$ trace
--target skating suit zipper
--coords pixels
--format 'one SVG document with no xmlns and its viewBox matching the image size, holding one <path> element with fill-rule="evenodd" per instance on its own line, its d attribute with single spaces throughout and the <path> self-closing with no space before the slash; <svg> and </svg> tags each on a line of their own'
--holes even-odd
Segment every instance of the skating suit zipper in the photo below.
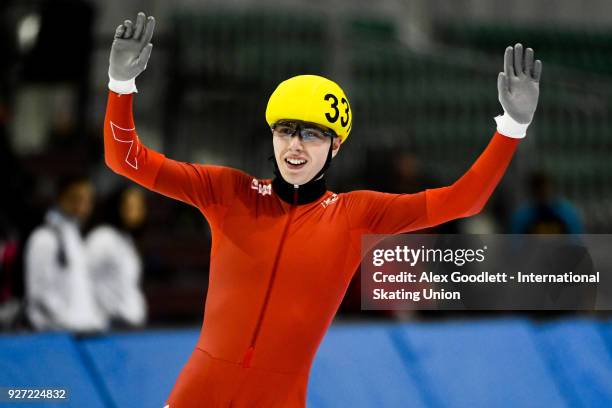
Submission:
<svg viewBox="0 0 612 408">
<path fill-rule="evenodd" d="M 272 271 L 265 297 L 255 330 L 249 347 L 245 353 L 243 358 L 242 365 L 245 368 L 249 368 L 251 365 L 256 343 L 261 327 L 262 321 L 268 305 L 271 292 L 275 279 L 278 267 L 278 265 L 281 253 L 284 246 L 286 236 L 293 217 L 294 212 L 297 205 L 298 197 L 298 186 L 294 185 L 293 203 L 290 208 L 289 214 L 279 245 L 273 265 Z"/>
</svg>

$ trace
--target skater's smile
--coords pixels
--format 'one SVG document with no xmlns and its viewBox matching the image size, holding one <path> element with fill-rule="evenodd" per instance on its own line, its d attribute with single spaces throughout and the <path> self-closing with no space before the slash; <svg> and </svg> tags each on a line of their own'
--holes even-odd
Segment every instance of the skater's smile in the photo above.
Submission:
<svg viewBox="0 0 612 408">
<path fill-rule="evenodd" d="M 312 179 L 321 169 L 325 163 L 331 142 L 333 143 L 332 158 L 336 155 L 340 146 L 340 142 L 333 132 L 311 123 L 298 121 L 283 121 L 276 122 L 272 128 L 275 157 L 281 174 L 286 181 L 292 184 L 303 185 Z"/>
</svg>

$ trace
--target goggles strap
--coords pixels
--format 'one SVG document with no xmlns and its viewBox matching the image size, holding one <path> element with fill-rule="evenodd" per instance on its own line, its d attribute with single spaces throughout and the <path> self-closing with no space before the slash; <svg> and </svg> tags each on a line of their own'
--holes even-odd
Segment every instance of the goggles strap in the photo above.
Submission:
<svg viewBox="0 0 612 408">
<path fill-rule="evenodd" d="M 333 141 L 333 137 L 331 140 L 330 147 L 328 151 L 328 153 L 326 161 L 320 171 L 307 183 L 306 184 L 310 183 L 316 180 L 329 168 L 332 159 Z"/>
</svg>

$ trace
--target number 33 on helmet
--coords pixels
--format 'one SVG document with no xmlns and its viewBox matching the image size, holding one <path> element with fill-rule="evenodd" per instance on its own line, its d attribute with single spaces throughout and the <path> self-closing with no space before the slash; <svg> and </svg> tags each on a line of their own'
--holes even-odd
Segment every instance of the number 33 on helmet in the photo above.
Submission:
<svg viewBox="0 0 612 408">
<path fill-rule="evenodd" d="M 272 94 L 268 102 L 266 112 L 266 121 L 271 126 L 280 120 L 298 120 L 318 124 L 333 130 L 340 138 L 342 143 L 347 139 L 352 127 L 352 111 L 347 96 L 338 84 L 326 78 L 315 75 L 300 75 L 288 79 L 280 83 Z"/>
</svg>

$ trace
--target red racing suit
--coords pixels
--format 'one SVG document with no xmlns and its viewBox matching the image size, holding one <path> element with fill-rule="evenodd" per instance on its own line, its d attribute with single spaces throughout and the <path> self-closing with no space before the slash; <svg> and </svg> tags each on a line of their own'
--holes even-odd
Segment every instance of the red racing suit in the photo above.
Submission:
<svg viewBox="0 0 612 408">
<path fill-rule="evenodd" d="M 468 171 L 452 185 L 412 194 L 392 194 L 370 191 L 357 191 L 337 194 L 327 190 L 318 200 L 297 206 L 298 188 L 293 204 L 282 201 L 272 188 L 270 180 L 259 180 L 236 169 L 174 161 L 144 146 L 137 137 L 132 114 L 133 95 L 119 95 L 110 90 L 104 127 L 105 162 L 112 170 L 154 191 L 197 207 L 211 226 L 212 240 L 209 283 L 200 338 L 191 356 L 181 372 L 167 401 L 171 408 L 204 407 L 305 407 L 309 371 L 319 345 L 339 306 L 351 279 L 360 262 L 360 239 L 363 234 L 394 234 L 423 229 L 454 219 L 474 215 L 481 210 L 507 168 L 519 141 L 496 132 L 486 149 Z"/>
</svg>

